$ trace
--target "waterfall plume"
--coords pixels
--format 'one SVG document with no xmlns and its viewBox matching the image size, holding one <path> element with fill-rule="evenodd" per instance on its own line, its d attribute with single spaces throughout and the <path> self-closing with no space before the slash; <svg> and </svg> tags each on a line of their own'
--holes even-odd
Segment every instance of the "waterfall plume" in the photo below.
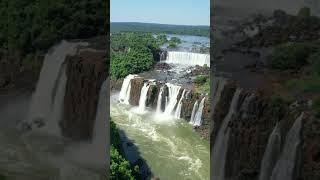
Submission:
<svg viewBox="0 0 320 180">
<path fill-rule="evenodd" d="M 209 54 L 205 54 L 186 52 L 168 51 L 167 55 L 167 59 L 165 61 L 166 63 L 181 64 L 194 66 L 197 65 L 203 66 L 206 65 L 209 67 L 210 67 L 210 56 Z"/>
</svg>

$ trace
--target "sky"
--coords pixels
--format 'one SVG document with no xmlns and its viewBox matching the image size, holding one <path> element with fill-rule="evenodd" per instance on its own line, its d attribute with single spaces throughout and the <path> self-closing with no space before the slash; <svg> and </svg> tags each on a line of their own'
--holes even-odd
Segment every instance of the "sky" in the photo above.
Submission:
<svg viewBox="0 0 320 180">
<path fill-rule="evenodd" d="M 157 23 L 164 24 L 187 25 L 210 25 L 210 0 L 111 0 L 110 13 L 111 11 L 110 18 L 111 22 L 134 22 Z"/>
</svg>

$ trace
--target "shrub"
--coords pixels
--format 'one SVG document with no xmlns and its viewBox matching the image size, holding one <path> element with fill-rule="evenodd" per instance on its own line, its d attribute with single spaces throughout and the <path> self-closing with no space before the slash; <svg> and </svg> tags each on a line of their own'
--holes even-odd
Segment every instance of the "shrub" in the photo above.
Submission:
<svg viewBox="0 0 320 180">
<path fill-rule="evenodd" d="M 110 155 L 111 159 L 110 166 L 110 170 L 111 174 L 110 179 L 113 180 L 123 179 L 134 180 L 133 172 L 129 163 L 121 154 L 120 140 L 120 138 L 118 133 L 118 129 L 116 125 L 113 121 L 110 121 L 110 128 L 111 142 Z"/>
<path fill-rule="evenodd" d="M 173 43 L 180 44 L 181 42 L 181 40 L 180 39 L 176 37 L 172 37 L 170 40 L 170 42 L 175 42 Z"/>
<path fill-rule="evenodd" d="M 111 163 L 110 168 L 111 172 L 110 179 L 112 180 L 125 179 L 130 180 L 134 180 L 134 178 L 132 174 L 132 170 L 131 170 L 129 162 L 124 159 L 115 147 L 111 146 L 110 152 L 111 158 Z"/>
<path fill-rule="evenodd" d="M 208 78 L 209 77 L 204 75 L 200 75 L 198 76 L 194 79 L 194 83 L 199 84 L 197 85 L 201 85 L 207 82 Z"/>
<path fill-rule="evenodd" d="M 309 56 L 313 49 L 309 44 L 301 43 L 290 43 L 288 44 L 284 44 L 277 47 L 273 50 L 271 57 L 271 67 L 274 69 L 284 70 L 293 69 L 297 70 L 298 69 L 307 64 L 307 60 Z"/>
<path fill-rule="evenodd" d="M 305 79 L 296 79 L 290 80 L 286 82 L 286 87 L 289 89 L 294 89 L 298 91 L 299 92 L 320 92 L 320 76 L 318 75 L 313 75 Z"/>
</svg>

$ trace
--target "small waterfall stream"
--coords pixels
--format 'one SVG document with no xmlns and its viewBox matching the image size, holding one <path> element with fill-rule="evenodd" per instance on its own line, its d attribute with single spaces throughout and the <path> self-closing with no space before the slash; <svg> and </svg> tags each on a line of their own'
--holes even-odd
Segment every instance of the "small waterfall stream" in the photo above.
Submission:
<svg viewBox="0 0 320 180">
<path fill-rule="evenodd" d="M 229 122 L 233 120 L 233 117 L 237 111 L 237 107 L 239 102 L 239 98 L 241 91 L 241 89 L 237 89 L 232 99 L 232 100 L 228 114 L 227 114 L 222 123 L 220 128 L 219 129 L 211 154 L 211 162 L 212 160 L 211 166 L 212 172 L 211 172 L 213 179 L 218 180 L 224 180 L 225 178 L 225 171 L 226 155 L 228 147 L 228 143 L 230 132 L 230 128 L 228 128 L 228 126 Z"/>
<path fill-rule="evenodd" d="M 54 99 L 53 104 L 53 110 L 52 110 L 46 125 L 42 130 L 43 130 L 53 135 L 59 136 L 61 135 L 60 128 L 57 123 L 61 120 L 63 111 L 64 104 L 64 100 L 65 90 L 67 80 L 65 64 L 63 67 L 61 69 L 61 74 L 58 76 L 60 76 L 57 82 L 57 88 Z"/>
<path fill-rule="evenodd" d="M 269 137 L 267 146 L 262 160 L 261 165 L 260 171 L 259 180 L 270 180 L 270 175 L 271 177 L 272 170 L 280 153 L 281 147 L 281 134 L 279 126 L 279 124 L 277 124 L 273 130 Z"/>
<path fill-rule="evenodd" d="M 202 115 L 204 106 L 205 98 L 205 96 L 201 101 L 199 105 L 199 107 L 195 115 L 194 120 L 194 126 L 201 126 L 202 122 Z"/>
<path fill-rule="evenodd" d="M 293 125 L 287 134 L 283 148 L 282 152 L 272 172 L 271 178 L 269 179 L 274 180 L 283 180 L 287 179 L 289 180 L 294 178 L 294 172 L 297 159 L 297 157 L 298 149 L 301 144 L 301 137 L 302 121 L 305 113 L 301 113 L 301 114 L 295 121 Z"/>
<path fill-rule="evenodd" d="M 162 102 L 163 88 L 162 86 L 160 89 L 160 93 L 159 91 L 157 102 L 156 113 L 159 114 L 162 112 L 161 108 Z"/>
<path fill-rule="evenodd" d="M 147 94 L 150 87 L 149 83 L 144 83 L 144 85 L 141 90 L 140 95 L 139 104 L 138 111 L 142 113 L 145 111 L 146 106 Z"/>
<path fill-rule="evenodd" d="M 166 105 L 164 113 L 166 115 L 170 115 L 168 116 L 172 115 L 173 112 L 176 104 L 177 102 L 177 98 L 180 91 L 181 87 L 170 83 L 166 83 L 166 84 L 168 88 L 169 93 L 167 105 Z"/>
<path fill-rule="evenodd" d="M 182 93 L 181 97 L 179 101 L 175 112 L 175 116 L 176 118 L 180 118 L 181 115 L 182 101 L 185 97 L 184 97 L 186 92 L 185 88 Z"/>
<path fill-rule="evenodd" d="M 226 83 L 226 80 L 222 78 L 214 77 L 213 80 L 212 93 L 213 101 L 211 105 L 212 114 L 214 114 L 215 110 L 215 109 L 217 105 L 220 100 L 222 92 Z M 211 121 L 210 128 L 210 132 L 212 132 L 214 127 L 214 121 Z"/>
<path fill-rule="evenodd" d="M 165 62 L 170 63 L 177 64 L 194 65 L 198 65 L 202 66 L 207 65 L 209 68 L 210 66 L 210 56 L 209 54 L 205 54 L 186 52 L 168 51 L 167 56 L 167 58 Z"/>
<path fill-rule="evenodd" d="M 194 104 L 191 116 L 190 122 L 189 123 L 193 125 L 194 123 L 195 125 L 195 115 L 197 111 L 198 107 L 198 102 L 197 100 Z"/>
<path fill-rule="evenodd" d="M 135 78 L 137 76 L 135 75 L 131 75 L 131 74 L 127 76 L 124 80 L 122 84 L 121 90 L 119 96 L 119 101 L 125 104 L 129 104 L 130 97 L 131 85 L 131 80 Z"/>
</svg>

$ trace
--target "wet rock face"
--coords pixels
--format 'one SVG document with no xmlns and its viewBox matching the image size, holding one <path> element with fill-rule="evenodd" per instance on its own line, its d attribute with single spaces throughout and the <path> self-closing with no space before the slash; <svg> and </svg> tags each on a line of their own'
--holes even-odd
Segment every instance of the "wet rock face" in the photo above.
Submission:
<svg viewBox="0 0 320 180">
<path fill-rule="evenodd" d="M 111 79 L 110 82 L 110 90 L 119 91 L 120 91 L 122 86 L 123 80 L 124 79 Z"/>
<path fill-rule="evenodd" d="M 181 116 L 182 118 L 188 121 L 190 121 L 193 108 L 195 101 L 196 103 L 197 99 L 199 104 L 201 100 L 200 98 L 200 95 L 198 93 L 194 93 L 192 90 L 189 94 L 189 97 L 185 99 L 182 101 Z"/>
<path fill-rule="evenodd" d="M 66 58 L 66 63 L 67 67 L 66 71 L 67 75 L 67 80 L 65 96 L 64 101 L 64 109 L 62 121 L 60 123 L 63 135 L 67 137 L 71 138 L 75 140 L 87 140 L 92 138 L 95 118 L 99 96 L 100 89 L 102 84 L 105 80 L 107 76 L 106 61 L 106 53 L 100 52 L 83 51 L 79 54 L 74 56 L 70 56 Z"/>
<path fill-rule="evenodd" d="M 137 106 L 139 105 L 139 101 L 142 87 L 143 87 L 144 83 L 144 79 L 139 77 L 132 79 L 131 82 L 131 87 L 129 103 L 132 105 Z"/>
<path fill-rule="evenodd" d="M 293 106 L 284 101 L 284 102 L 275 100 L 268 95 L 261 92 L 248 91 L 243 89 L 239 97 L 238 104 L 236 108 L 236 114 L 232 117 L 233 119 L 228 125 L 230 132 L 226 156 L 225 173 L 226 179 L 245 180 L 257 180 L 259 177 L 262 159 L 266 149 L 269 137 L 275 126 L 278 122 L 280 128 L 282 148 L 284 144 L 286 137 L 294 122 L 301 112 L 306 111 L 306 106 L 302 103 Z M 303 138 L 304 144 L 298 147 L 294 175 L 294 179 L 315 179 L 316 172 L 309 167 L 318 163 L 319 161 L 314 160 L 319 151 L 315 150 L 315 139 L 307 136 L 305 134 L 308 127 L 306 123 L 304 123 Z M 216 107 L 213 116 L 214 129 L 211 135 L 211 145 L 214 146 L 215 139 L 217 134 L 220 129 L 221 124 L 229 110 L 233 95 L 237 87 L 233 82 L 227 82 L 221 95 L 221 98 Z M 304 121 L 308 120 L 307 116 Z"/>
<path fill-rule="evenodd" d="M 166 60 L 167 56 L 167 51 L 161 51 L 160 54 L 160 61 L 162 61 Z"/>
<path fill-rule="evenodd" d="M 146 105 L 147 107 L 151 107 L 152 109 L 156 109 L 158 97 L 158 95 L 160 91 L 160 86 L 158 85 L 150 85 L 150 87 L 147 94 L 147 100 Z"/>
<path fill-rule="evenodd" d="M 171 66 L 169 64 L 165 63 L 158 63 L 153 67 L 157 70 L 167 70 L 171 69 Z"/>
</svg>

